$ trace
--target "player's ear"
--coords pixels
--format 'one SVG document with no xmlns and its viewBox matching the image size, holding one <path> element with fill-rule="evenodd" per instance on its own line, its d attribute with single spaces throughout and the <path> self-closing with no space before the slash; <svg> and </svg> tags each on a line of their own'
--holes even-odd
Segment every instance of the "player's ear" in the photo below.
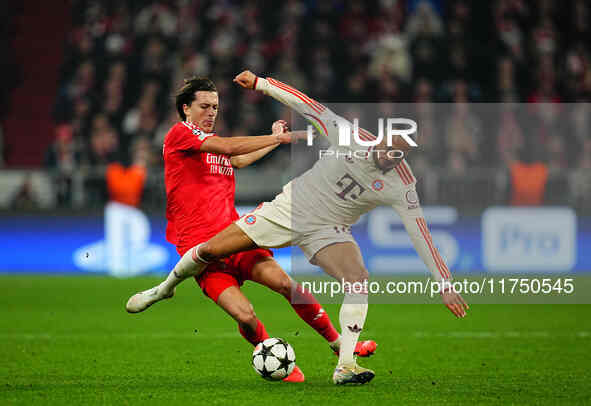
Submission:
<svg viewBox="0 0 591 406">
<path fill-rule="evenodd" d="M 188 116 L 190 112 L 190 105 L 184 104 L 183 105 L 183 110 L 186 116 Z"/>
</svg>

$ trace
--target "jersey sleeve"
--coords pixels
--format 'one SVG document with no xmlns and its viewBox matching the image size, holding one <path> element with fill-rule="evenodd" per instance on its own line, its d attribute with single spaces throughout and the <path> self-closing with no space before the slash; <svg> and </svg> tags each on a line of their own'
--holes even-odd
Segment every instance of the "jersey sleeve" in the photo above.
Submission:
<svg viewBox="0 0 591 406">
<path fill-rule="evenodd" d="M 284 83 L 269 77 L 265 79 L 258 77 L 255 86 L 256 90 L 270 96 L 299 113 L 315 127 L 318 133 L 328 138 L 328 141 L 334 146 L 350 147 L 353 143 L 351 142 L 347 145 L 340 145 L 339 140 L 339 127 L 347 128 L 349 132 L 353 130 L 353 123 L 343 117 L 336 114 L 325 106 L 298 90 Z M 370 141 L 375 140 L 375 136 L 363 128 L 359 128 L 359 136 L 362 141 Z"/>
<path fill-rule="evenodd" d="M 200 150 L 203 143 L 206 139 L 214 135 L 213 133 L 206 133 L 195 126 L 192 126 L 186 123 L 182 123 L 178 128 L 172 140 L 172 145 L 167 145 L 167 148 L 171 147 L 177 150 L 184 151 L 192 151 L 196 152 Z"/>
<path fill-rule="evenodd" d="M 406 201 L 397 203 L 392 205 L 393 209 L 397 212 L 401 219 L 413 245 L 417 253 L 433 277 L 435 281 L 439 282 L 452 280 L 452 276 L 446 263 L 434 243 L 423 213 L 422 209 L 418 204 L 418 199 L 415 205 L 411 205 Z"/>
<path fill-rule="evenodd" d="M 335 114 L 323 105 L 300 91 L 284 83 L 269 77 L 267 78 L 258 78 L 255 86 L 256 90 L 272 97 L 283 104 L 299 113 L 315 127 L 319 134 L 328 137 L 332 145 L 338 142 L 338 131 L 335 126 L 336 120 L 343 119 Z"/>
</svg>

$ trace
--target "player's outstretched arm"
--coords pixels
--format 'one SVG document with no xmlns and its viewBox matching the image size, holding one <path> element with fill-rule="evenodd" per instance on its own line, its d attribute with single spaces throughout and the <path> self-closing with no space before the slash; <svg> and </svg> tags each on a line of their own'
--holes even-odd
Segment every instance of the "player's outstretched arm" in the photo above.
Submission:
<svg viewBox="0 0 591 406">
<path fill-rule="evenodd" d="M 238 169 L 245 167 L 257 161 L 275 149 L 279 145 L 275 145 L 266 147 L 248 154 L 239 155 L 231 157 L 230 161 L 233 166 Z M 285 134 L 291 136 L 292 143 L 296 143 L 300 140 L 306 139 L 307 135 L 306 131 L 285 132 L 287 133 Z"/>
<path fill-rule="evenodd" d="M 246 154 L 232 156 L 230 160 L 231 164 L 236 168 L 239 169 L 249 165 L 255 162 L 263 157 L 275 149 L 279 144 L 275 144 Z M 273 123 L 272 128 L 272 132 L 275 133 L 281 131 L 284 133 L 288 133 L 288 128 L 287 123 L 283 120 L 278 120 Z"/>
<path fill-rule="evenodd" d="M 407 201 L 401 202 L 396 201 L 393 205 L 393 207 L 402 220 L 406 230 L 416 251 L 423 261 L 431 273 L 435 281 L 439 283 L 442 301 L 445 306 L 457 317 L 464 317 L 468 308 L 467 304 L 459 293 L 455 292 L 450 284 L 445 282 L 451 282 L 452 276 L 445 262 L 434 244 L 427 224 L 420 207 L 409 208 Z"/>
<path fill-rule="evenodd" d="M 272 78 L 264 78 L 258 77 L 250 71 L 246 70 L 237 75 L 233 81 L 244 88 L 259 91 L 267 95 L 272 97 L 300 114 L 314 126 L 320 134 L 330 137 L 328 124 L 329 118 L 333 118 L 334 114 L 323 105 L 300 91 L 284 83 Z"/>
<path fill-rule="evenodd" d="M 271 135 L 258 136 L 230 137 L 226 138 L 222 137 L 210 137 L 206 139 L 200 147 L 200 151 L 205 152 L 209 152 L 233 156 L 247 154 L 267 147 L 290 143 L 293 140 L 290 134 L 284 132 L 282 128 L 278 127 Z"/>
<path fill-rule="evenodd" d="M 295 110 L 309 120 L 310 114 L 319 117 L 328 109 L 324 106 L 299 90 L 294 88 L 289 85 L 270 77 L 266 78 L 258 77 L 250 71 L 246 70 L 237 75 L 233 81 L 246 89 L 256 90 L 274 98 L 285 105 Z"/>
</svg>

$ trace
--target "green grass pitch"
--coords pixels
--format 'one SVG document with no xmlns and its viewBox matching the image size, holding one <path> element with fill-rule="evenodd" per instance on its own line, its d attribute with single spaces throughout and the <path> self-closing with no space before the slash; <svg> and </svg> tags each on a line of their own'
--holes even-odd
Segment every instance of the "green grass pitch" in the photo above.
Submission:
<svg viewBox="0 0 591 406">
<path fill-rule="evenodd" d="M 158 279 L 146 277 L 122 280 L 105 277 L 0 276 L 0 405 L 22 404 L 89 405 L 99 404 L 128 405 L 250 404 L 261 405 L 291 405 L 482 404 L 589 404 L 591 400 L 591 305 L 473 305 L 466 319 L 457 320 L 441 305 L 371 305 L 362 338 L 373 338 L 380 344 L 374 357 L 360 360 L 360 364 L 376 370 L 376 378 L 366 386 L 336 387 L 329 381 L 337 359 L 317 334 L 300 320 L 283 298 L 261 287 L 247 282 L 244 289 L 271 335 L 284 338 L 294 346 L 298 361 L 308 380 L 302 384 L 263 381 L 250 367 L 252 347 L 240 337 L 234 322 L 203 295 L 192 280 L 179 286 L 175 299 L 158 304 L 141 314 L 129 315 L 123 310 L 127 298 L 138 290 L 152 286 Z M 338 306 L 327 304 L 326 309 L 338 326 Z"/>
</svg>

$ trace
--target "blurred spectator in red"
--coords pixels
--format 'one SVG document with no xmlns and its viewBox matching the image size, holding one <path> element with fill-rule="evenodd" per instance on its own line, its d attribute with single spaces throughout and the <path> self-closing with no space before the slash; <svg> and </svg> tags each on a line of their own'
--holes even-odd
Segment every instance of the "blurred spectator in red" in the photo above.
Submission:
<svg viewBox="0 0 591 406">
<path fill-rule="evenodd" d="M 47 151 L 45 158 L 45 165 L 51 172 L 56 190 L 58 204 L 67 204 L 71 203 L 72 174 L 78 169 L 80 163 L 79 154 L 75 147 L 73 136 L 73 130 L 70 125 L 64 124 L 56 127 L 56 138 Z"/>
<path fill-rule="evenodd" d="M 53 169 L 57 169 L 63 173 L 70 174 L 75 170 L 79 162 L 76 156 L 73 139 L 73 131 L 71 126 L 67 124 L 64 124 L 57 127 L 55 131 L 56 136 L 54 141 L 49 148 L 46 155 L 45 162 L 46 167 Z"/>
<path fill-rule="evenodd" d="M 132 164 L 127 168 L 120 163 L 116 162 L 108 165 L 106 171 L 106 179 L 108 192 L 110 200 L 116 202 L 136 207 L 140 205 L 143 191 L 147 175 L 147 168 L 152 159 L 151 148 L 149 140 L 145 138 L 140 138 L 134 141 L 132 148 Z"/>
<path fill-rule="evenodd" d="M 370 20 L 367 12 L 365 3 L 361 0 L 352 0 L 346 3 L 346 8 L 347 8 L 340 18 L 339 25 L 340 36 L 343 40 L 352 42 L 358 45 L 361 45 L 367 41 L 368 37 L 369 29 L 368 25 Z"/>
<path fill-rule="evenodd" d="M 521 150 L 520 159 L 510 165 L 511 193 L 510 204 L 514 206 L 538 206 L 544 204 L 544 196 L 548 179 L 548 167 L 535 157 L 535 149 L 531 145 L 527 145 Z"/>
</svg>

